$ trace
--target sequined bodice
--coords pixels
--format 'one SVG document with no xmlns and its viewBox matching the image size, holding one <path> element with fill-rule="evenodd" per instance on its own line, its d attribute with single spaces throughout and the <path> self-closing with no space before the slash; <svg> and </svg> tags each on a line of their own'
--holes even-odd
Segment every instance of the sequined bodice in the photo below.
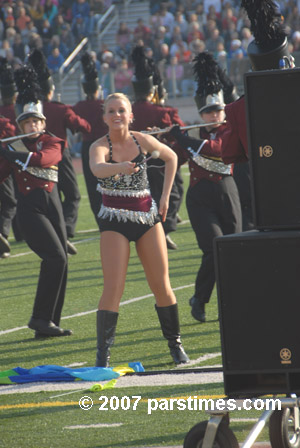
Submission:
<svg viewBox="0 0 300 448">
<path fill-rule="evenodd" d="M 147 176 L 147 166 L 145 162 L 146 156 L 142 153 L 141 148 L 135 137 L 131 134 L 132 137 L 137 145 L 139 150 L 139 154 L 131 161 L 136 163 L 139 168 L 138 172 L 134 173 L 130 175 L 119 174 L 104 178 L 98 179 L 101 190 L 114 190 L 116 195 L 118 191 L 123 192 L 125 191 L 134 192 L 142 191 L 149 188 L 149 184 Z M 109 163 L 115 163 L 112 158 L 112 144 L 110 139 L 108 135 L 107 136 L 109 146 L 110 154 Z"/>
</svg>

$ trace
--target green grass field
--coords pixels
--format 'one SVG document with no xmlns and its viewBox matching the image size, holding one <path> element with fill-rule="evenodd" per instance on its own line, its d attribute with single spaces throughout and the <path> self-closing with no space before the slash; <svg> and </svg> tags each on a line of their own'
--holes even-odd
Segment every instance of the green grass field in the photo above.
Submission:
<svg viewBox="0 0 300 448">
<path fill-rule="evenodd" d="M 77 392 L 55 399 L 50 398 L 54 393 L 49 391 L 17 394 L 18 386 L 15 394 L 2 394 L 0 385 L 0 447 L 52 448 L 56 447 L 75 448 L 142 447 L 182 445 L 186 433 L 195 424 L 208 418 L 204 411 L 160 410 L 147 415 L 147 398 L 224 395 L 223 383 L 202 386 L 188 385 L 157 387 L 116 388 L 105 392 L 106 397 L 142 396 L 137 409 L 99 411 L 100 404 L 87 412 L 79 408 L 78 401 L 83 393 Z M 62 327 L 73 329 L 73 337 L 44 340 L 34 340 L 32 331 L 27 328 L 27 323 L 30 317 L 37 283 L 40 262 L 37 256 L 29 251 L 26 243 L 15 243 L 11 237 L 12 257 L 0 261 L 1 312 L 0 317 L 0 331 L 22 327 L 26 328 L 0 335 L 0 371 L 20 366 L 26 368 L 47 364 L 55 364 L 64 366 L 82 362 L 84 366 L 94 366 L 96 351 L 95 312 L 102 288 L 101 264 L 99 257 L 99 236 L 93 216 L 90 210 L 82 175 L 77 175 L 82 197 L 76 235 L 74 239 L 78 249 L 78 255 L 69 258 L 69 273 L 66 298 L 63 313 Z M 207 323 L 199 324 L 191 317 L 188 299 L 193 295 L 193 285 L 201 256 L 183 203 L 180 214 L 186 222 L 180 225 L 172 238 L 178 245 L 178 251 L 169 251 L 170 279 L 178 300 L 181 323 L 182 341 L 192 361 L 206 354 L 221 353 L 216 293 L 215 291 L 207 308 Z M 146 371 L 174 368 L 166 342 L 162 336 L 154 306 L 154 297 L 149 297 L 121 306 L 115 342 L 111 352 L 111 365 L 116 366 L 129 361 L 141 361 Z M 123 301 L 151 294 L 133 244 Z M 231 427 L 240 441 L 244 439 L 253 423 L 232 422 Z M 221 364 L 221 356 L 217 355 L 208 361 L 199 362 L 198 366 Z M 235 418 L 259 416 L 259 412 L 233 412 Z M 93 425 L 98 424 L 119 425 L 100 428 L 90 427 L 71 429 L 73 425 Z M 101 394 L 93 392 L 93 399 L 96 404 Z M 183 172 L 186 185 L 188 181 L 187 168 Z M 258 440 L 268 440 L 265 431 Z M 79 313 L 87 313 L 81 316 L 73 316 Z M 79 388 L 85 388 L 81 381 Z"/>
</svg>

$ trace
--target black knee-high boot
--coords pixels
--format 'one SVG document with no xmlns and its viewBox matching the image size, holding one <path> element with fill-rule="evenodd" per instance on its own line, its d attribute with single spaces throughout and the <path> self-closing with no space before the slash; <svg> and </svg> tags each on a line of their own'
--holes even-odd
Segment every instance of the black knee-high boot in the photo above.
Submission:
<svg viewBox="0 0 300 448">
<path fill-rule="evenodd" d="M 180 332 L 178 310 L 178 306 L 179 305 L 175 304 L 170 306 L 164 307 L 158 307 L 156 304 L 155 307 L 157 312 L 161 327 L 163 335 L 167 340 L 171 355 L 176 365 L 186 363 L 190 361 L 188 357 L 183 348 L 180 337 Z"/>
<path fill-rule="evenodd" d="M 101 310 L 97 310 L 97 346 L 96 367 L 109 367 L 110 352 L 110 348 L 114 341 L 116 327 L 119 313 L 111 311 Z"/>
</svg>

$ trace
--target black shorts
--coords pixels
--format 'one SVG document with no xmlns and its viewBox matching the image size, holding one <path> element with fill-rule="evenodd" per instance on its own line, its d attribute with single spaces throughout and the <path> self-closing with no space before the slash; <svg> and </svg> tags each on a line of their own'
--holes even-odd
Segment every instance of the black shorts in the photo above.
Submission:
<svg viewBox="0 0 300 448">
<path fill-rule="evenodd" d="M 100 232 L 109 231 L 113 231 L 122 234 L 126 238 L 127 238 L 129 242 L 133 241 L 136 242 L 140 238 L 157 223 L 161 222 L 161 215 L 157 215 L 154 220 L 154 224 L 152 225 L 145 224 L 133 222 L 129 220 L 125 221 L 120 221 L 116 218 L 112 218 L 112 220 L 108 219 L 109 218 L 104 219 L 100 219 L 99 222 Z"/>
</svg>

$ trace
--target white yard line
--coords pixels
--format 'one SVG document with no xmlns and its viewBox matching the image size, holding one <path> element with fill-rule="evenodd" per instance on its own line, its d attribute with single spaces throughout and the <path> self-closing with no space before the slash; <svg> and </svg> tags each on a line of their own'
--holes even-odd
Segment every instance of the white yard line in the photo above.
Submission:
<svg viewBox="0 0 300 448">
<path fill-rule="evenodd" d="M 153 297 L 153 293 L 130 299 L 126 301 L 120 302 L 120 306 L 126 305 L 151 297 Z M 72 315 L 62 317 L 62 320 L 67 319 L 69 319 L 86 315 L 94 313 L 98 310 L 94 309 L 92 310 L 74 314 Z M 6 334 L 29 328 L 26 326 L 22 326 L 0 331 L 0 336 Z M 194 284 L 190 284 L 188 285 L 184 285 L 179 287 L 173 288 L 173 291 L 189 288 L 194 286 Z"/>
</svg>

